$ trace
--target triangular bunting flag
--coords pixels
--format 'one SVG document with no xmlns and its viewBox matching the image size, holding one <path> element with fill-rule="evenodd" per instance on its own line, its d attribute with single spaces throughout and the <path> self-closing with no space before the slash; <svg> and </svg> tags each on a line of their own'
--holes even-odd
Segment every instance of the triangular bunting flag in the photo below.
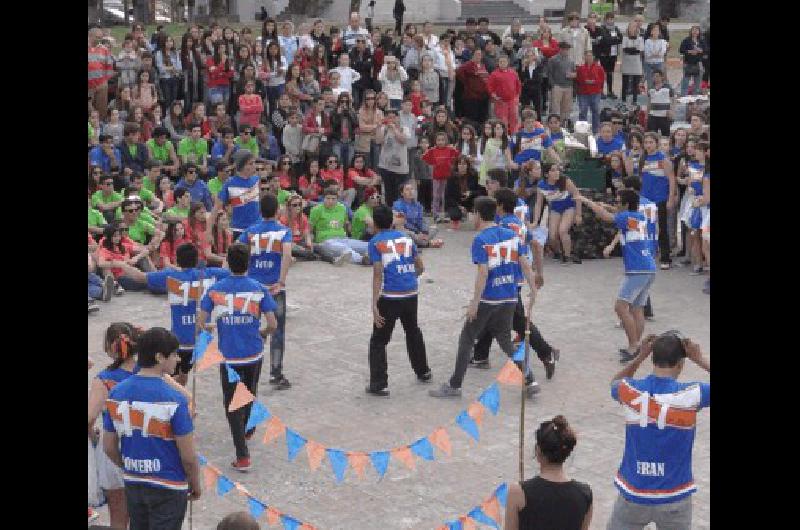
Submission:
<svg viewBox="0 0 800 530">
<path fill-rule="evenodd" d="M 263 443 L 266 444 L 284 434 L 286 429 L 285 425 L 278 417 L 272 416 L 268 421 L 266 427 L 266 431 L 263 439 Z"/>
<path fill-rule="evenodd" d="M 470 417 L 475 421 L 478 426 L 482 425 L 484 410 L 483 405 L 478 402 L 472 402 L 468 407 L 467 412 Z"/>
<path fill-rule="evenodd" d="M 430 442 L 427 438 L 421 438 L 409 446 L 412 452 L 421 458 L 432 461 L 434 460 L 433 448 Z"/>
<path fill-rule="evenodd" d="M 232 399 L 228 407 L 228 411 L 232 412 L 244 406 L 253 401 L 254 401 L 255 397 L 241 381 L 238 382 Z"/>
<path fill-rule="evenodd" d="M 409 469 L 414 470 L 415 468 L 415 461 L 412 453 L 408 446 L 402 446 L 404 447 L 399 447 L 392 450 L 391 451 L 392 456 L 403 462 Z"/>
<path fill-rule="evenodd" d="M 267 507 L 267 521 L 269 526 L 274 526 L 280 523 L 281 512 L 273 507 Z"/>
<path fill-rule="evenodd" d="M 192 364 L 197 363 L 202 358 L 205 353 L 208 346 L 213 339 L 213 334 L 203 329 L 198 335 L 195 340 L 195 345 L 193 350 L 192 361 L 191 359 Z"/>
<path fill-rule="evenodd" d="M 206 458 L 201 455 L 198 454 L 198 461 L 200 466 L 204 466 L 208 463 Z"/>
<path fill-rule="evenodd" d="M 228 381 L 230 383 L 242 381 L 239 375 L 231 366 L 231 365 L 226 363 L 225 365 L 227 373 Z"/>
<path fill-rule="evenodd" d="M 216 483 L 217 478 L 219 475 L 214 469 L 207 465 L 203 467 L 203 473 L 205 481 L 205 485 L 208 490 Z"/>
<path fill-rule="evenodd" d="M 229 492 L 230 490 L 234 488 L 234 483 L 229 479 L 223 475 L 219 475 L 217 482 L 217 493 L 219 496 L 223 496 Z"/>
<path fill-rule="evenodd" d="M 512 357 L 514 361 L 525 361 L 525 356 L 526 342 L 523 337 L 523 339 L 520 343 L 519 347 L 517 349 L 514 353 Z"/>
<path fill-rule="evenodd" d="M 325 447 L 318 443 L 312 440 L 307 440 L 306 449 L 310 470 L 314 471 L 318 469 L 325 454 Z"/>
<path fill-rule="evenodd" d="M 479 430 L 477 425 L 473 419 L 468 415 L 466 411 L 462 411 L 456 419 L 456 423 L 468 434 L 476 440 L 476 442 L 479 441 Z"/>
<path fill-rule="evenodd" d="M 383 451 L 377 451 L 375 452 L 371 452 L 369 456 L 373 466 L 378 474 L 381 478 L 384 476 L 387 469 L 390 456 L 389 452 Z"/>
<path fill-rule="evenodd" d="M 369 456 L 365 453 L 361 452 L 348 452 L 347 456 L 350 466 L 355 470 L 359 478 L 365 478 L 365 469 L 368 464 L 370 460 Z"/>
<path fill-rule="evenodd" d="M 216 341 L 212 341 L 207 347 L 203 356 L 198 362 L 196 366 L 198 371 L 203 371 L 225 360 L 218 348 Z"/>
<path fill-rule="evenodd" d="M 437 526 L 436 530 L 448 530 L 448 529 L 447 525 L 442 525 L 438 527 Z"/>
<path fill-rule="evenodd" d="M 300 450 L 304 447 L 307 440 L 294 431 L 288 428 L 286 430 L 286 441 L 288 453 L 288 459 L 291 463 L 295 458 Z"/>
<path fill-rule="evenodd" d="M 271 414 L 265 405 L 256 399 L 253 403 L 245 429 L 246 432 L 250 431 L 271 417 Z"/>
<path fill-rule="evenodd" d="M 507 500 L 507 484 L 503 483 L 496 489 L 495 494 L 498 502 L 501 507 L 505 507 Z"/>
<path fill-rule="evenodd" d="M 429 435 L 429 439 L 432 444 L 444 452 L 449 456 L 451 456 L 451 445 L 448 433 L 443 427 L 438 427 L 434 432 Z"/>
<path fill-rule="evenodd" d="M 457 520 L 453 521 L 448 521 L 447 524 L 448 530 L 463 530 L 463 527 L 461 521 Z"/>
<path fill-rule="evenodd" d="M 498 414 L 500 403 L 500 395 L 498 383 L 493 383 L 480 395 L 478 401 L 482 404 L 494 415 Z"/>
<path fill-rule="evenodd" d="M 284 530 L 294 530 L 298 529 L 301 523 L 292 517 L 287 515 L 281 515 L 280 519 L 283 525 Z"/>
<path fill-rule="evenodd" d="M 346 455 L 343 451 L 335 449 L 326 449 L 327 455 L 333 469 L 337 482 L 341 482 L 344 478 L 345 472 L 348 466 L 348 459 Z"/>
<path fill-rule="evenodd" d="M 522 373 L 512 360 L 508 360 L 507 362 L 497 375 L 497 381 L 504 384 L 521 386 L 524 382 L 524 377 Z"/>
<path fill-rule="evenodd" d="M 476 507 L 468 513 L 469 517 L 482 524 L 492 526 L 495 528 L 499 528 L 497 521 L 488 516 L 480 507 Z M 495 501 L 496 504 L 496 498 Z"/>
<path fill-rule="evenodd" d="M 466 516 L 462 516 L 458 519 L 462 524 L 463 530 L 476 530 L 476 526 L 474 522 L 470 517 Z"/>
<path fill-rule="evenodd" d="M 481 513 L 490 519 L 494 521 L 499 524 L 500 518 L 500 507 L 496 496 L 494 494 L 491 498 L 483 502 L 480 507 Z M 482 522 L 482 520 L 475 516 L 470 514 L 473 518 L 477 520 Z"/>
<path fill-rule="evenodd" d="M 303 523 L 300 527 L 299 530 L 317 530 L 313 526 L 307 523 Z"/>
<path fill-rule="evenodd" d="M 261 502 L 256 499 L 252 497 L 248 497 L 248 505 L 250 513 L 253 517 L 253 518 L 258 519 L 262 515 L 266 508 Z"/>
</svg>

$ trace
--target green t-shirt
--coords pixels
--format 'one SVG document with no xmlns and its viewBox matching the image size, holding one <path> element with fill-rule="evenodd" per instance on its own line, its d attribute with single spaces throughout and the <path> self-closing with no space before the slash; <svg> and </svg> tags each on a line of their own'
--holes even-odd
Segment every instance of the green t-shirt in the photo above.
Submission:
<svg viewBox="0 0 800 530">
<path fill-rule="evenodd" d="M 147 235 L 153 235 L 155 231 L 155 225 L 151 222 L 147 221 L 144 216 L 144 212 L 141 213 L 134 224 L 128 227 L 128 235 L 130 239 L 141 244 L 145 244 Z"/>
<path fill-rule="evenodd" d="M 216 197 L 222 188 L 224 183 L 218 177 L 214 177 L 207 182 L 207 186 L 212 196 Z"/>
<path fill-rule="evenodd" d="M 242 143 L 240 137 L 236 137 L 235 144 L 244 149 L 249 149 L 253 154 L 253 156 L 258 157 L 259 155 L 259 151 L 258 144 L 257 140 L 252 136 L 247 144 Z"/>
<path fill-rule="evenodd" d="M 88 123 L 88 140 L 91 141 L 91 140 L 94 135 L 94 130 L 90 122 L 86 122 Z"/>
<path fill-rule="evenodd" d="M 105 225 L 108 223 L 102 213 L 98 210 L 93 208 L 88 208 L 88 227 L 100 227 Z"/>
<path fill-rule="evenodd" d="M 135 143 L 131 144 L 128 144 L 127 147 L 130 155 L 134 158 L 136 157 L 138 150 L 138 145 Z"/>
<path fill-rule="evenodd" d="M 189 137 L 185 137 L 179 142 L 177 155 L 184 156 L 195 154 L 195 158 L 194 162 L 201 165 L 208 154 L 207 140 L 201 138 L 196 141 L 193 140 Z M 191 156 L 188 157 L 191 161 Z"/>
<path fill-rule="evenodd" d="M 92 206 L 95 207 L 99 204 L 106 204 L 118 201 L 122 201 L 124 197 L 120 193 L 113 191 L 109 196 L 105 196 L 102 190 L 97 190 L 92 196 Z"/>
<path fill-rule="evenodd" d="M 146 205 L 140 214 L 138 219 L 143 219 L 145 222 L 156 225 L 155 220 L 153 215 Z M 121 220 L 123 216 L 122 215 L 122 207 L 117 207 L 115 214 L 115 220 Z"/>
<path fill-rule="evenodd" d="M 156 142 L 154 138 L 152 138 L 147 141 L 147 144 L 150 148 L 153 154 L 153 159 L 158 160 L 165 163 L 172 163 L 169 155 L 169 146 L 170 142 L 166 141 L 161 147 Z"/>
<path fill-rule="evenodd" d="M 346 238 L 345 226 L 347 219 L 346 207 L 342 203 L 338 203 L 331 209 L 326 208 L 324 204 L 320 204 L 311 209 L 310 214 L 309 223 L 314 234 L 314 242 L 321 243 L 332 238 Z"/>
<path fill-rule="evenodd" d="M 367 227 L 365 221 L 365 217 L 371 217 L 373 209 L 366 204 L 362 204 L 354 213 L 352 224 L 352 238 L 360 240 L 362 239 L 366 232 Z"/>
<path fill-rule="evenodd" d="M 145 175 L 143 178 L 142 186 L 143 190 L 146 190 L 152 193 L 155 193 L 155 183 L 151 181 L 149 176 Z"/>
<path fill-rule="evenodd" d="M 279 205 L 285 205 L 291 193 L 286 190 L 282 189 L 278 191 L 277 198 Z"/>
<path fill-rule="evenodd" d="M 188 218 L 189 212 L 189 208 L 182 209 L 178 205 L 174 205 L 172 208 L 168 209 L 165 213 L 171 216 L 175 217 L 179 217 L 183 219 Z"/>
</svg>

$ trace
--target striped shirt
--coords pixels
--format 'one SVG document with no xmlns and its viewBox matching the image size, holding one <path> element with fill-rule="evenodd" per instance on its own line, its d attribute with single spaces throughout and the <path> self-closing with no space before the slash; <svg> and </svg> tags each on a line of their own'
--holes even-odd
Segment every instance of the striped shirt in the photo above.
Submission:
<svg viewBox="0 0 800 530">
<path fill-rule="evenodd" d="M 88 89 L 94 89 L 98 88 L 107 82 L 114 74 L 114 66 L 113 59 L 108 49 L 104 46 L 88 47 Z"/>
</svg>

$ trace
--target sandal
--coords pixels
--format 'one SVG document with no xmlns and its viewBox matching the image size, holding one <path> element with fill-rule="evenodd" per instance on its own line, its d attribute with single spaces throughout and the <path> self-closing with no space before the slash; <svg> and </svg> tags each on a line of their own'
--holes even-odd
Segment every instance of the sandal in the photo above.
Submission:
<svg viewBox="0 0 800 530">
<path fill-rule="evenodd" d="M 434 239 L 430 241 L 429 246 L 432 248 L 440 248 L 444 246 L 444 241 L 441 239 Z"/>
</svg>

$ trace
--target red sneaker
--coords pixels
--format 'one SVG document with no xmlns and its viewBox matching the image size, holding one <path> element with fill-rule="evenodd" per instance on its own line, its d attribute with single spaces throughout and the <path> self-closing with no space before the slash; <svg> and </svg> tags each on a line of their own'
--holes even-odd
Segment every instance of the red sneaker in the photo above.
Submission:
<svg viewBox="0 0 800 530">
<path fill-rule="evenodd" d="M 250 469 L 251 465 L 250 458 L 241 458 L 231 463 L 231 467 L 241 472 L 246 472 Z"/>
</svg>

